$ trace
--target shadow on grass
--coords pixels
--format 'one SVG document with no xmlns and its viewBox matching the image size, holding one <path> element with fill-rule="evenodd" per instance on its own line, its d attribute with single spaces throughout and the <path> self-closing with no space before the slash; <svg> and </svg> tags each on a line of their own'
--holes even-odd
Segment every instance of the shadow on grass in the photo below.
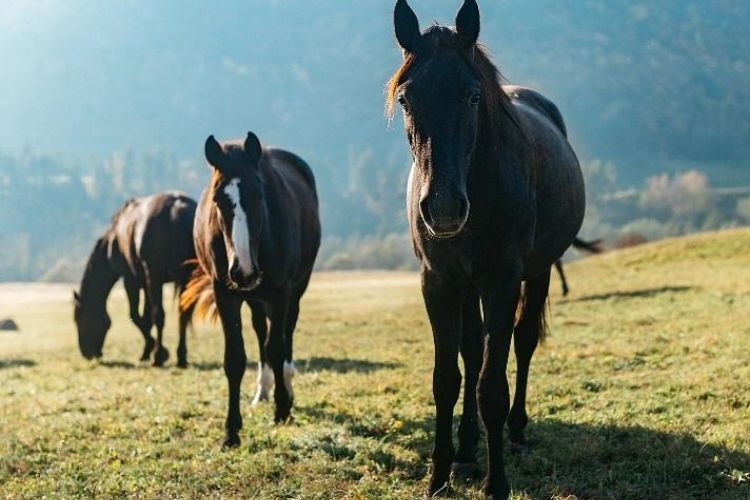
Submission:
<svg viewBox="0 0 750 500">
<path fill-rule="evenodd" d="M 664 287 L 646 289 L 629 291 L 618 291 L 602 294 L 585 296 L 567 301 L 565 302 L 577 302 L 598 301 L 602 301 L 610 299 L 631 298 L 652 298 L 665 293 L 682 293 L 690 291 L 694 289 L 693 287 L 683 286 L 668 286 Z"/>
<path fill-rule="evenodd" d="M 750 498 L 750 454 L 696 440 L 691 435 L 667 433 L 636 426 L 573 424 L 549 419 L 531 423 L 527 431 L 533 451 L 519 455 L 511 454 L 506 441 L 506 457 L 507 473 L 515 491 L 534 499 L 565 498 L 592 499 L 745 499 Z M 388 425 L 388 415 L 373 416 L 369 414 L 355 415 L 323 403 L 314 406 L 300 407 L 295 410 L 308 417 L 313 425 L 328 423 L 345 427 L 349 435 L 374 439 L 375 443 L 394 442 L 419 454 L 417 462 L 397 459 L 382 453 L 370 453 L 369 459 L 405 478 L 420 480 L 428 474 L 434 428 L 434 418 L 407 421 L 395 430 Z M 478 447 L 478 459 L 483 470 L 487 461 L 482 438 Z M 480 481 L 475 481 L 453 485 L 459 491 L 464 488 L 480 488 Z M 454 421 L 454 437 L 459 421 L 458 416 Z"/>
<path fill-rule="evenodd" d="M 0 359 L 0 370 L 16 368 L 21 367 L 31 367 L 36 365 L 37 363 L 34 361 L 26 359 Z"/>
<path fill-rule="evenodd" d="M 509 457 L 509 475 L 516 490 L 525 492 L 533 498 L 548 499 L 553 493 L 562 498 L 572 495 L 578 498 L 621 499 L 697 499 L 712 498 L 743 499 L 750 498 L 750 455 L 724 447 L 701 442 L 688 435 L 666 433 L 641 427 L 573 424 L 551 420 L 543 420 L 529 425 L 529 437 L 534 450 L 529 454 Z"/>
<path fill-rule="evenodd" d="M 139 366 L 132 362 L 117 360 L 100 360 L 98 364 L 103 367 L 110 368 L 129 369 L 127 370 L 135 369 Z"/>
<path fill-rule="evenodd" d="M 193 369 L 199 371 L 206 371 L 223 370 L 223 362 L 209 361 L 207 362 L 189 362 L 188 366 L 188 370 Z M 250 368 L 254 368 L 257 366 L 251 362 L 248 362 L 247 367 Z"/>
<path fill-rule="evenodd" d="M 324 357 L 313 357 L 306 359 L 297 359 L 293 362 L 301 372 L 316 372 L 325 371 L 337 373 L 370 373 L 378 370 L 399 368 L 402 364 L 390 362 L 378 362 L 361 359 L 349 359 L 347 358 L 339 359 Z M 194 369 L 200 371 L 210 371 L 223 369 L 223 363 L 218 361 L 214 362 L 209 361 L 207 362 L 191 362 L 188 369 Z M 249 360 L 246 368 L 254 370 L 257 369 L 257 361 L 253 360 Z"/>
<path fill-rule="evenodd" d="M 326 371 L 338 373 L 370 373 L 378 370 L 389 369 L 393 369 L 402 366 L 400 363 L 371 361 L 363 359 L 350 359 L 348 358 L 338 359 L 326 357 L 310 357 L 312 358 L 295 360 L 295 364 L 303 371 L 308 372 Z"/>
</svg>

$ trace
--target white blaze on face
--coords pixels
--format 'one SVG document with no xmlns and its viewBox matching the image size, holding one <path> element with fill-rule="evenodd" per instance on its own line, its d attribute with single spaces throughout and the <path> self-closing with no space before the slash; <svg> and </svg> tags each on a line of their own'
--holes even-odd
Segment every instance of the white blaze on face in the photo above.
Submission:
<svg viewBox="0 0 750 500">
<path fill-rule="evenodd" d="M 248 219 L 240 203 L 239 179 L 233 179 L 224 189 L 226 194 L 232 202 L 234 206 L 233 211 L 233 219 L 231 231 L 232 248 L 228 249 L 228 258 L 230 265 L 237 257 L 241 271 L 247 276 L 251 275 L 254 271 L 250 252 L 250 236 L 248 226 Z"/>
</svg>

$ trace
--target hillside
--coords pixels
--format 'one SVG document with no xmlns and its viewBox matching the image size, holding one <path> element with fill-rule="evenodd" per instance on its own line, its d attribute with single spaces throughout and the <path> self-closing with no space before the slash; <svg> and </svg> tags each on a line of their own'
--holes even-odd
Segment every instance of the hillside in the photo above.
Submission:
<svg viewBox="0 0 750 500">
<path fill-rule="evenodd" d="M 0 488 L 0 496 L 37 498 L 43 495 L 82 496 L 212 497 L 413 498 L 425 488 L 434 414 L 431 392 L 432 343 L 415 275 L 406 273 L 324 273 L 315 275 L 303 304 L 295 345 L 297 363 L 295 423 L 279 427 L 271 425 L 272 411 L 268 404 L 251 411 L 249 401 L 255 386 L 256 343 L 249 332 L 245 339 L 250 361 L 243 385 L 243 447 L 229 453 L 220 452 L 226 390 L 221 366 L 222 338 L 215 326 L 199 325 L 189 339 L 189 370 L 145 368 L 134 363 L 141 348 L 137 331 L 129 323 L 121 293 L 109 301 L 114 324 L 100 363 L 83 362 L 77 352 L 68 287 L 0 285 L 0 317 L 11 313 L 23 328 L 19 334 L 0 334 Z M 531 454 L 507 458 L 516 500 L 536 498 L 667 499 L 747 499 L 750 495 L 750 396 L 747 391 L 750 369 L 750 228 L 675 239 L 581 260 L 567 267 L 572 293 L 562 300 L 557 281 L 552 284 L 550 337 L 534 358 L 529 391 Z M 478 484 L 456 485 L 456 499 L 480 499 Z M 166 338 L 171 349 L 176 342 L 174 316 L 169 314 Z"/>
<path fill-rule="evenodd" d="M 108 6 L 77 0 L 62 5 L 51 1 L 29 3 L 13 0 L 0 6 L 0 47 L 8 70 L 0 82 L 0 151 L 16 152 L 27 145 L 40 153 L 70 155 L 85 163 L 93 152 L 104 156 L 116 150 L 165 148 L 181 158 L 197 156 L 207 134 L 234 138 L 250 127 L 268 142 L 289 147 L 312 159 L 330 163 L 330 181 L 356 154 L 368 149 L 377 152 L 379 166 L 404 165 L 406 153 L 401 132 L 389 132 L 383 113 L 383 85 L 400 60 L 390 25 L 392 2 L 333 0 L 325 2 L 227 0 L 218 7 L 198 0 L 154 2 L 131 0 Z M 750 140 L 750 58 L 750 39 L 746 36 L 750 7 L 744 0 L 667 0 L 663 2 L 514 0 L 500 2 L 482 1 L 483 38 L 509 80 L 541 89 L 558 103 L 583 156 L 627 163 L 629 185 L 676 162 L 709 165 L 726 185 L 742 175 L 747 185 L 745 144 Z M 451 24 L 460 2 L 456 0 L 412 0 L 424 27 L 434 19 Z"/>
<path fill-rule="evenodd" d="M 0 280 L 78 280 L 89 249 L 119 205 L 129 197 L 178 188 L 197 198 L 207 179 L 201 146 L 210 133 L 220 138 L 240 137 L 250 128 L 266 143 L 295 151 L 313 166 L 320 194 L 324 239 L 319 265 L 323 269 L 413 269 L 415 265 L 405 233 L 403 203 L 409 156 L 399 117 L 390 126 L 383 113 L 383 85 L 400 61 L 391 26 L 392 2 L 336 0 L 315 3 L 304 0 L 265 1 L 225 0 L 219 6 L 197 0 L 167 1 L 125 0 L 107 5 L 78 0 L 68 2 L 8 0 L 0 3 L 0 48 L 5 70 L 0 86 Z M 615 240 L 633 233 L 652 239 L 750 223 L 750 170 L 746 144 L 750 143 L 750 45 L 750 4 L 744 0 L 635 2 L 482 0 L 482 38 L 508 81 L 540 89 L 560 106 L 586 175 L 590 205 L 582 236 Z M 459 0 L 412 0 L 424 28 L 433 20 L 452 23 Z M 673 212 L 663 198 L 650 204 L 652 187 L 667 186 L 666 201 L 680 206 Z M 729 197 L 719 188 L 736 188 Z M 617 198 L 623 192 L 636 193 L 628 198 Z"/>
</svg>

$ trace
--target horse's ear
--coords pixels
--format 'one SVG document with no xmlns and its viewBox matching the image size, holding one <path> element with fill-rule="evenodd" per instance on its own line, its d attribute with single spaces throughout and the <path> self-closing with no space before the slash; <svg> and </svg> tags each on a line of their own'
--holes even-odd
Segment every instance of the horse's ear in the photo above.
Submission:
<svg viewBox="0 0 750 500">
<path fill-rule="evenodd" d="M 223 163 L 224 155 L 224 150 L 212 134 L 207 139 L 204 147 L 206 159 L 210 165 L 217 169 L 220 169 L 220 165 Z"/>
<path fill-rule="evenodd" d="M 80 304 L 81 302 L 81 298 L 78 292 L 77 291 L 73 291 L 74 302 L 77 304 Z"/>
<path fill-rule="evenodd" d="M 418 18 L 406 0 L 397 0 L 394 10 L 394 25 L 396 38 L 406 55 L 417 51 L 421 39 L 421 35 Z"/>
<path fill-rule="evenodd" d="M 473 47 L 476 43 L 478 39 L 480 30 L 480 15 L 478 6 L 475 0 L 465 0 L 457 15 L 455 23 L 460 46 L 467 50 Z"/>
<path fill-rule="evenodd" d="M 249 155 L 250 159 L 255 163 L 259 162 L 262 155 L 262 147 L 260 142 L 257 136 L 253 132 L 249 132 L 244 143 L 244 149 L 245 153 Z"/>
</svg>

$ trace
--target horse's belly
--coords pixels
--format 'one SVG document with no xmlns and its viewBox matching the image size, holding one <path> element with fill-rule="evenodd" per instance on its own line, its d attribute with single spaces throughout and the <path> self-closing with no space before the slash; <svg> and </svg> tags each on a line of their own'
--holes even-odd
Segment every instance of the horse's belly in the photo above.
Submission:
<svg viewBox="0 0 750 500">
<path fill-rule="evenodd" d="M 585 193 L 583 180 L 579 165 L 571 151 L 568 161 L 543 167 L 539 174 L 537 194 L 537 214 L 533 247 L 526 264 L 526 275 L 531 278 L 550 268 L 565 252 L 571 245 L 580 230 L 585 212 Z"/>
</svg>

